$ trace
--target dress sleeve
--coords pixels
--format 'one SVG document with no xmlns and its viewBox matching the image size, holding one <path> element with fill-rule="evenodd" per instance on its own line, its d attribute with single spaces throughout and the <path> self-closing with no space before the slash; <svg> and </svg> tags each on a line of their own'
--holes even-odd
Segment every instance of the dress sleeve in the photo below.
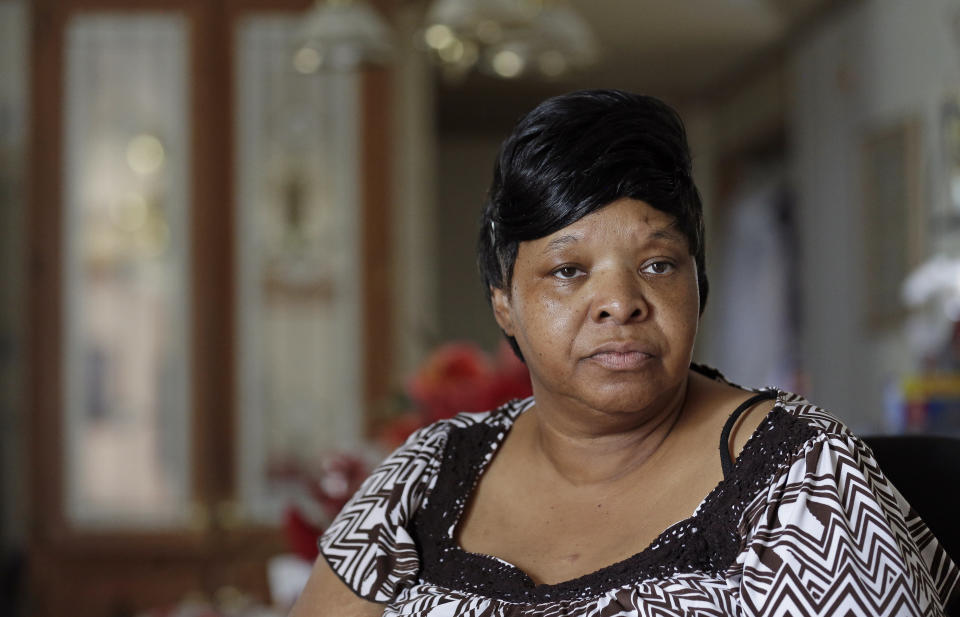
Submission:
<svg viewBox="0 0 960 617">
<path fill-rule="evenodd" d="M 343 508 L 319 540 L 320 553 L 337 576 L 361 598 L 381 603 L 390 601 L 403 585 L 415 578 L 420 568 L 420 559 L 416 545 L 410 533 L 412 518 L 435 481 L 440 459 L 447 435 L 446 426 L 441 422 L 419 430 L 377 467 Z"/>
<path fill-rule="evenodd" d="M 740 596 L 744 615 L 781 616 L 862 615 L 874 617 L 895 616 L 942 616 L 946 605 L 954 608 L 957 598 L 958 569 L 915 512 L 881 472 L 869 448 L 853 435 L 821 434 L 805 443 L 796 458 L 789 462 L 762 497 L 764 503 L 753 511 L 740 561 Z"/>
</svg>

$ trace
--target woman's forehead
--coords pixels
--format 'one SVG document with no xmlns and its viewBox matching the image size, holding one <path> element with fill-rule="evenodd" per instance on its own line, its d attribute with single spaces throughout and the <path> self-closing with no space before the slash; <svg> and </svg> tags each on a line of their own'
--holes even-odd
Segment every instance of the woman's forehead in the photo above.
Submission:
<svg viewBox="0 0 960 617">
<path fill-rule="evenodd" d="M 548 235 L 529 242 L 544 251 L 559 251 L 595 239 L 606 239 L 620 236 L 631 240 L 648 242 L 657 241 L 687 244 L 687 239 L 679 227 L 677 219 L 670 214 L 657 209 L 642 201 L 629 198 L 622 198 Z"/>
</svg>

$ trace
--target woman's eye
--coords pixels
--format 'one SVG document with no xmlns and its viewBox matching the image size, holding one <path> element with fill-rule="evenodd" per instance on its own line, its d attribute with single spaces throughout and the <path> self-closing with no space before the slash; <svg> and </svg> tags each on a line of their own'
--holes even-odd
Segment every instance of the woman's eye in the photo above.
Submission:
<svg viewBox="0 0 960 617">
<path fill-rule="evenodd" d="M 652 274 L 665 274 L 670 272 L 675 267 L 672 263 L 665 261 L 656 261 L 658 262 L 653 262 L 645 266 L 641 271 Z"/>
<path fill-rule="evenodd" d="M 555 270 L 554 273 L 555 276 L 561 279 L 573 279 L 579 274 L 580 270 L 573 266 L 565 266 Z"/>
</svg>

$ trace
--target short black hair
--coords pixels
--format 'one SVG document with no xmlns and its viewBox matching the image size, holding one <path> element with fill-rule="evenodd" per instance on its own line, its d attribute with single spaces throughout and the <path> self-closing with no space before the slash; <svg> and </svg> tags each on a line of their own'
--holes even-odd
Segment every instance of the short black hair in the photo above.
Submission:
<svg viewBox="0 0 960 617">
<path fill-rule="evenodd" d="M 583 90 L 550 98 L 522 117 L 509 137 L 503 142 L 494 169 L 492 182 L 483 210 L 478 242 L 478 264 L 485 293 L 490 301 L 492 288 L 509 291 L 520 242 L 542 238 L 625 196 L 642 201 L 672 216 L 688 242 L 697 267 L 701 314 L 709 291 L 705 268 L 705 237 L 701 198 L 692 178 L 691 157 L 683 123 L 676 111 L 657 98 L 615 90 Z M 522 357 L 514 337 L 507 337 L 514 351 Z"/>
</svg>

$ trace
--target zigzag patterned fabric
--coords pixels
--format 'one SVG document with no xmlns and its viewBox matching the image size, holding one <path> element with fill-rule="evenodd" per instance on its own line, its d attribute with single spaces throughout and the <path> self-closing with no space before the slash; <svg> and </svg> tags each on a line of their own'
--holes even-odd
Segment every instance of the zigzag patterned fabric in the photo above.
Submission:
<svg viewBox="0 0 960 617">
<path fill-rule="evenodd" d="M 535 585 L 520 569 L 495 557 L 466 553 L 452 539 L 470 492 L 516 419 L 533 401 L 514 401 L 491 413 L 467 414 L 423 428 L 379 466 L 320 539 L 321 552 L 335 573 L 360 597 L 385 604 L 384 616 L 429 617 L 608 617 L 753 616 L 776 617 L 840 616 L 867 617 L 947 615 L 943 607 L 958 608 L 960 573 L 927 527 L 880 471 L 870 449 L 835 418 L 796 395 L 778 391 L 777 403 L 745 446 L 732 471 L 700 504 L 693 516 L 668 528 L 643 552 L 578 579 L 553 585 Z"/>
</svg>

